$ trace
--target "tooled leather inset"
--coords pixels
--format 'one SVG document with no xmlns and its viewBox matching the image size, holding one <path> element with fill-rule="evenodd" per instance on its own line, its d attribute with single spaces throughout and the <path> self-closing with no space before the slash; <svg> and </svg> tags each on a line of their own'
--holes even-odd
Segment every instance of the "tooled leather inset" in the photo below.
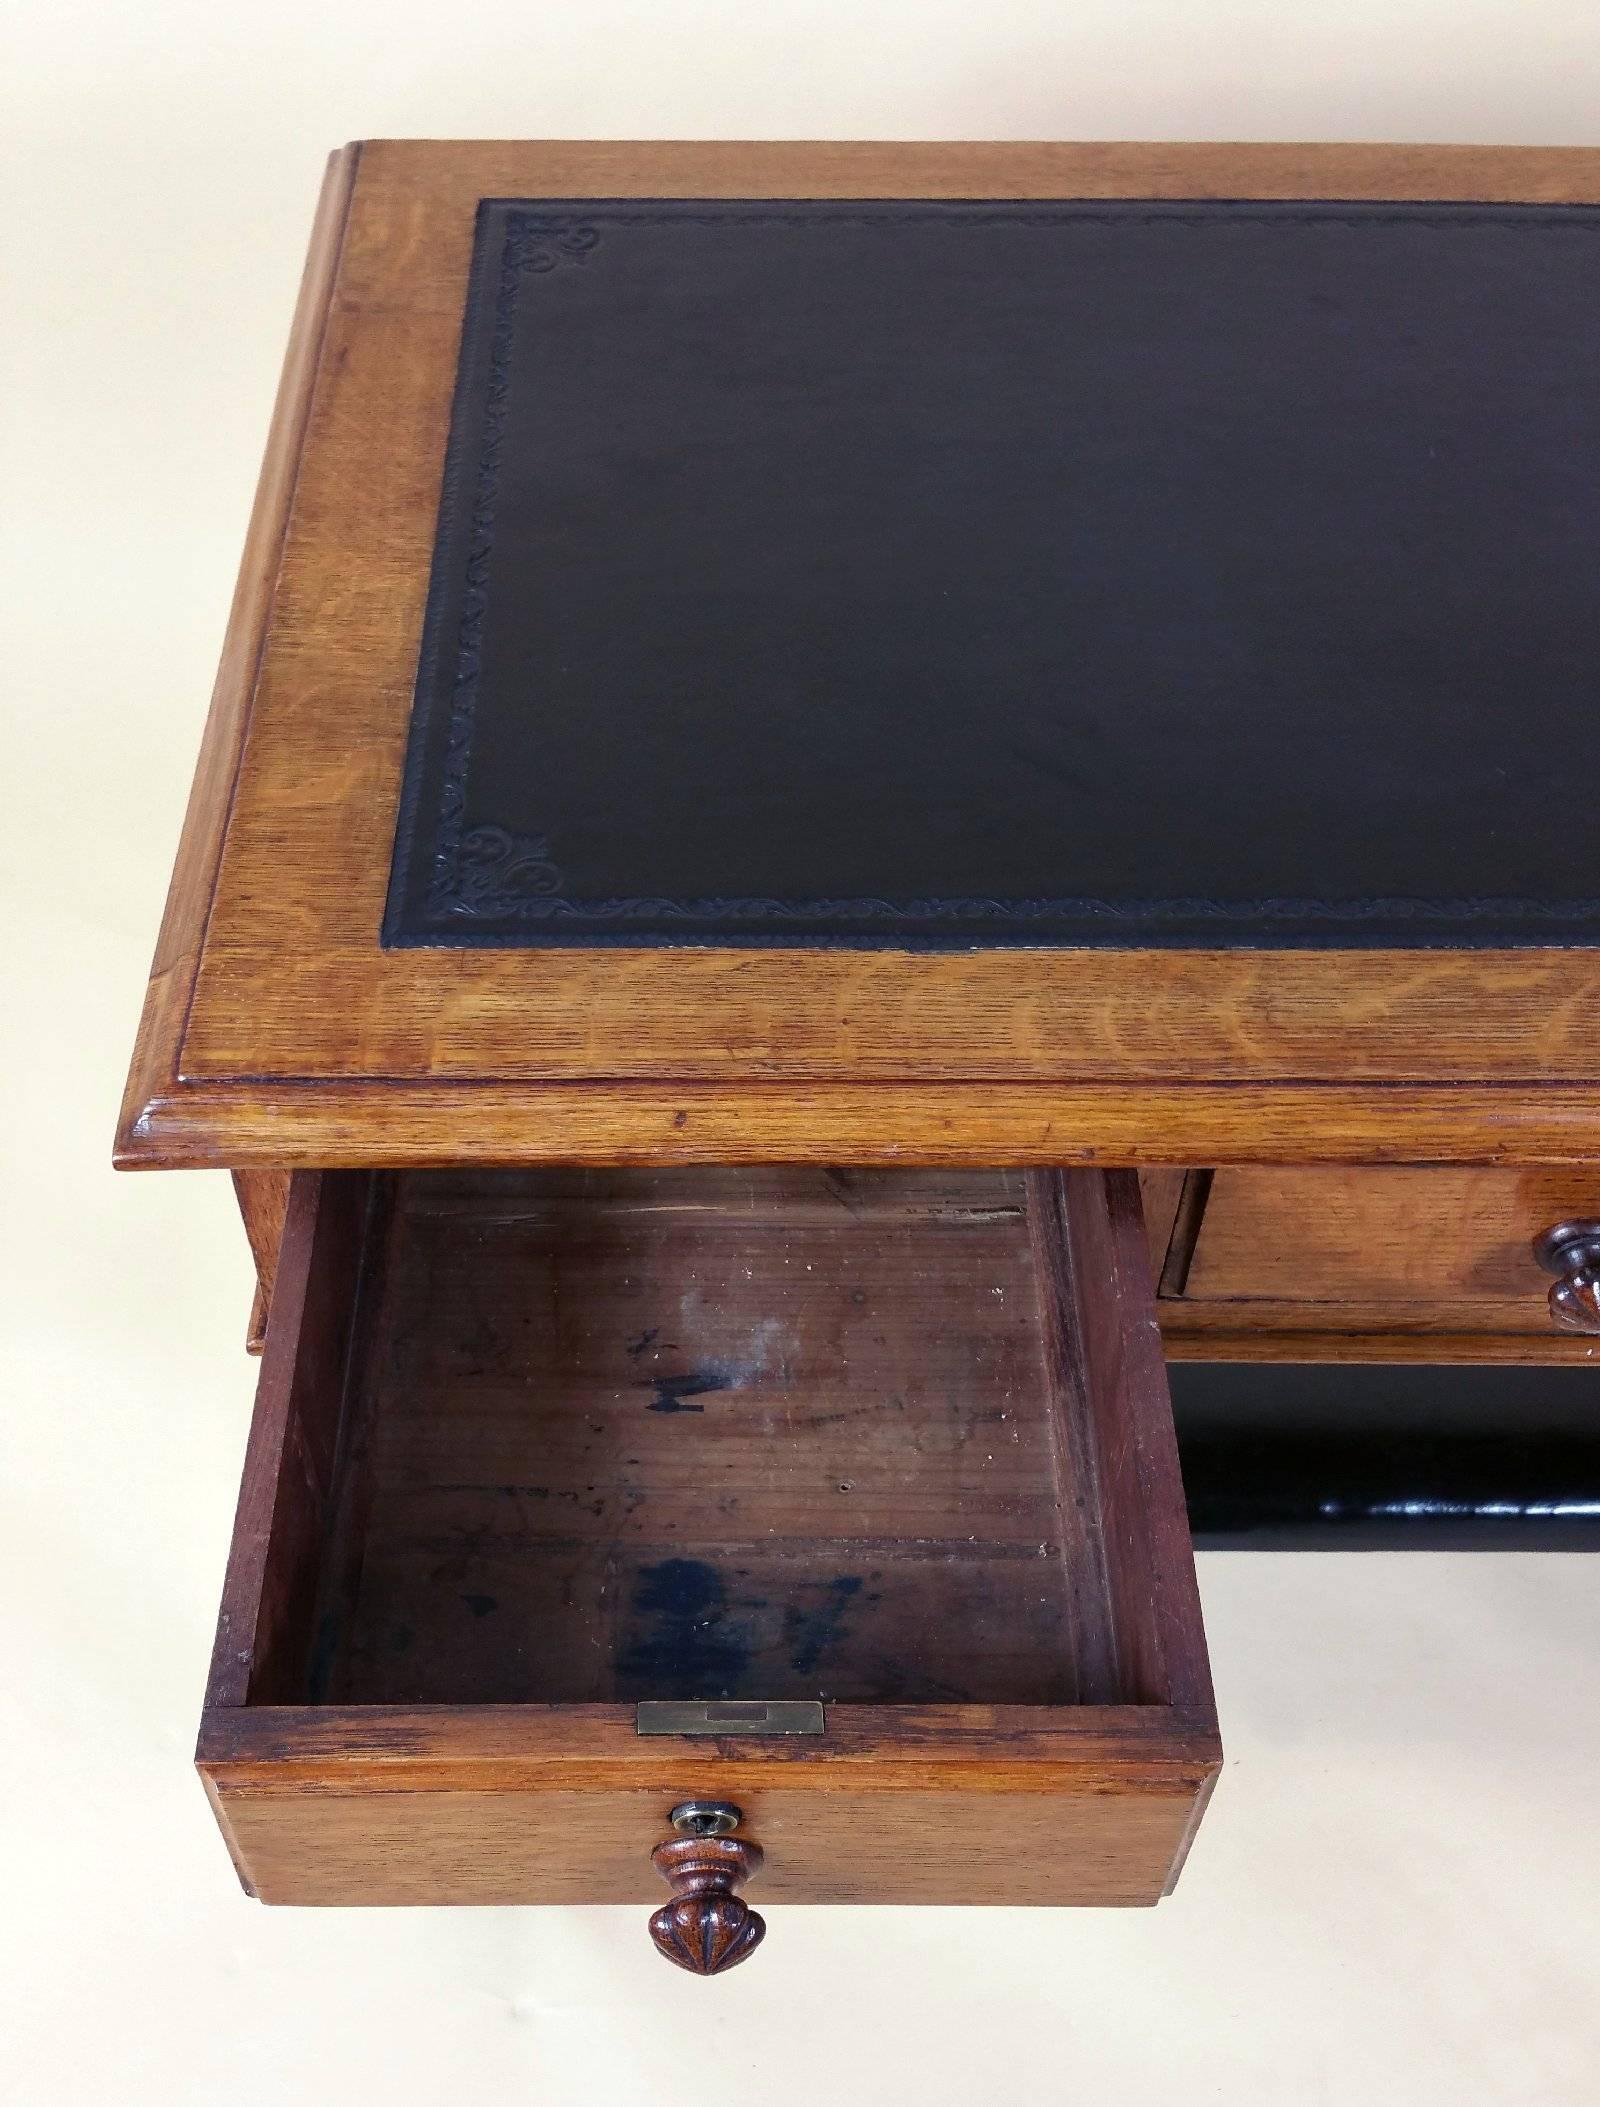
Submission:
<svg viewBox="0 0 1600 2107">
<path fill-rule="evenodd" d="M 1462 928 L 1478 921 L 1572 926 L 1600 915 L 1594 898 L 1493 896 L 1448 899 L 1385 895 L 1359 898 L 1061 897 L 880 896 L 586 896 L 569 890 L 551 840 L 492 821 L 468 825 L 468 779 L 472 768 L 497 513 L 500 504 L 517 318 L 530 281 L 587 264 L 602 244 L 602 224 L 811 223 L 815 210 L 661 212 L 642 205 L 569 215 L 503 206 L 503 239 L 495 278 L 476 451 L 452 470 L 470 501 L 425 912 L 438 930 L 493 921 L 520 925 L 737 924 L 1029 925 L 1073 921 L 1117 927 L 1156 923 L 1275 925 L 1438 923 Z M 1226 207 L 1227 223 L 1276 224 L 1297 218 L 1350 227 L 1391 222 L 1452 228 L 1502 223 L 1496 212 L 1401 206 L 1391 211 Z M 968 221 L 1054 225 L 1069 213 L 1075 223 L 1110 225 L 1149 220 L 1197 231 L 1218 222 L 1218 206 L 1090 212 L 1075 204 L 962 213 Z M 911 216 L 893 204 L 829 208 L 833 223 L 877 224 Z M 1543 214 L 1521 207 L 1523 218 L 1578 225 L 1570 210 Z M 939 210 L 919 201 L 917 217 Z M 407 800 L 418 794 L 408 775 Z M 419 696 L 417 735 L 425 713 Z"/>
</svg>

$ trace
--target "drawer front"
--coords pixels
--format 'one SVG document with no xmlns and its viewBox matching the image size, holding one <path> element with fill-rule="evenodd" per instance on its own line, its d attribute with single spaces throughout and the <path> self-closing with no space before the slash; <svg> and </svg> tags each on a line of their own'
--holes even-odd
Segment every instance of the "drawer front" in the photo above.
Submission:
<svg viewBox="0 0 1600 2107">
<path fill-rule="evenodd" d="M 1220 1758 L 1137 1185 L 1129 1173 L 856 1177 L 759 1173 L 605 1176 L 296 1174 L 197 1760 L 243 1881 L 266 1901 L 311 1903 L 664 1901 L 651 1860 L 680 1801 L 733 1801 L 765 1858 L 758 1891 L 776 1901 L 1153 1903 L 1173 1881 Z M 818 1735 L 641 1736 L 635 1706 L 656 1699 L 822 1704 Z M 760 1336 L 771 1351 L 737 1361 L 735 1342 Z"/>
<path fill-rule="evenodd" d="M 505 1752 L 493 1763 L 472 1754 L 478 1727 L 468 1715 L 432 1722 L 402 1764 L 390 1760 L 355 1786 L 294 1760 L 295 1725 L 273 1730 L 274 1754 L 267 1763 L 239 1758 L 240 1740 L 223 1728 L 209 1732 L 200 1760 L 218 1817 L 246 1885 L 265 1902 L 310 1905 L 658 1903 L 665 1899 L 650 1853 L 671 1834 L 671 1809 L 687 1801 L 732 1802 L 743 1814 L 740 1830 L 766 1854 L 750 1902 L 1116 1905 L 1150 1904 L 1174 1883 L 1215 1773 L 1215 1737 L 1199 1715 L 1186 1741 L 1180 1723 L 1113 1722 L 1066 1737 L 1038 1728 L 1032 1753 L 1016 1754 L 1014 1726 L 949 1726 L 928 1712 L 915 1722 L 882 1717 L 871 1732 L 840 1726 L 841 1754 L 765 1760 L 759 1752 L 630 1752 L 631 1718 L 593 1721 L 576 1761 L 552 1767 L 535 1725 L 518 1751 L 516 1725 L 494 1726 Z M 607 1771 L 607 1783 L 585 1788 L 544 1781 L 561 1768 Z M 348 1722 L 341 1769 L 361 1775 L 362 1725 Z M 919 1765 L 906 1764 L 905 1745 L 919 1734 L 937 1736 L 939 1749 Z"/>
<path fill-rule="evenodd" d="M 1354 1351 L 1399 1358 L 1593 1359 L 1600 1342 L 1556 1325 L 1546 1302 L 1551 1282 L 1534 1257 L 1534 1239 L 1559 1221 L 1600 1216 L 1600 1172 L 1581 1167 L 1535 1171 L 1373 1168 L 1347 1170 L 1230 1168 L 1209 1175 L 1202 1205 L 1178 1207 L 1172 1237 L 1190 1237 L 1187 1249 L 1169 1252 L 1163 1271 L 1162 1328 L 1169 1355 L 1214 1353 L 1223 1359 L 1293 1353 L 1305 1359 L 1337 1358 Z"/>
</svg>

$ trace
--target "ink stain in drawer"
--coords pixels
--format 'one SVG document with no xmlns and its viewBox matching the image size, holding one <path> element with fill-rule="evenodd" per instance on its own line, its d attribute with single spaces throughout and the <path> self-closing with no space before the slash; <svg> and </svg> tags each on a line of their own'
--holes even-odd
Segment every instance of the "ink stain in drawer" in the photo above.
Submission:
<svg viewBox="0 0 1600 2107">
<path fill-rule="evenodd" d="M 682 1376 L 666 1376 L 653 1378 L 650 1386 L 655 1394 L 646 1406 L 647 1410 L 660 1414 L 703 1413 L 704 1404 L 688 1401 L 731 1387 L 731 1383 L 717 1370 L 697 1370 Z"/>
<path fill-rule="evenodd" d="M 730 1696 L 749 1665 L 749 1645 L 736 1617 L 730 1619 L 725 1580 L 715 1567 L 703 1560 L 672 1557 L 638 1569 L 629 1620 L 634 1633 L 618 1660 L 618 1672 L 625 1686 L 676 1697 Z"/>
<path fill-rule="evenodd" d="M 823 1602 L 814 1609 L 803 1609 L 793 1605 L 786 1606 L 784 1613 L 784 1643 L 794 1672 L 804 1675 L 813 1672 L 826 1649 L 836 1644 L 843 1635 L 846 1612 L 863 1587 L 861 1575 L 838 1575 L 829 1582 Z"/>
</svg>

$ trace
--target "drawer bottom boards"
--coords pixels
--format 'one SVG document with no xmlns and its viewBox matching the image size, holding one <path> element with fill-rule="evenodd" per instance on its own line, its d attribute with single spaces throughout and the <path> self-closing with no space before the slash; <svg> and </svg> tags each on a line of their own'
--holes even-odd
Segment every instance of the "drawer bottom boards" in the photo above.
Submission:
<svg viewBox="0 0 1600 2107">
<path fill-rule="evenodd" d="M 1142 1903 L 1171 1886 L 1220 1757 L 1136 1181 L 1129 1173 L 701 1171 L 304 1174 L 294 1178 L 198 1762 L 244 1881 L 266 1900 L 316 1903 L 662 1901 L 649 1855 L 681 1800 L 733 1800 L 766 1856 L 756 1900 Z M 654 1701 L 820 1704 L 820 1733 L 640 1735 L 636 1707 Z"/>
</svg>

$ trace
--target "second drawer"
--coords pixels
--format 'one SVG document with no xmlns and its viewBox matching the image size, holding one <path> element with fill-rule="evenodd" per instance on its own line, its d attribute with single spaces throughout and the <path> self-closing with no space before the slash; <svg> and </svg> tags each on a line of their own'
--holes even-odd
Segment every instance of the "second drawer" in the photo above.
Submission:
<svg viewBox="0 0 1600 2107">
<path fill-rule="evenodd" d="M 1591 1168 L 1524 1171 L 1373 1167 L 1344 1170 L 1230 1167 L 1211 1173 L 1145 1174 L 1161 1281 L 1161 1325 L 1172 1358 L 1583 1361 L 1600 1356 L 1600 1340 L 1555 1324 L 1546 1299 L 1552 1281 L 1534 1258 L 1534 1239 L 1560 1221 L 1600 1216 L 1600 1182 Z"/>
</svg>

